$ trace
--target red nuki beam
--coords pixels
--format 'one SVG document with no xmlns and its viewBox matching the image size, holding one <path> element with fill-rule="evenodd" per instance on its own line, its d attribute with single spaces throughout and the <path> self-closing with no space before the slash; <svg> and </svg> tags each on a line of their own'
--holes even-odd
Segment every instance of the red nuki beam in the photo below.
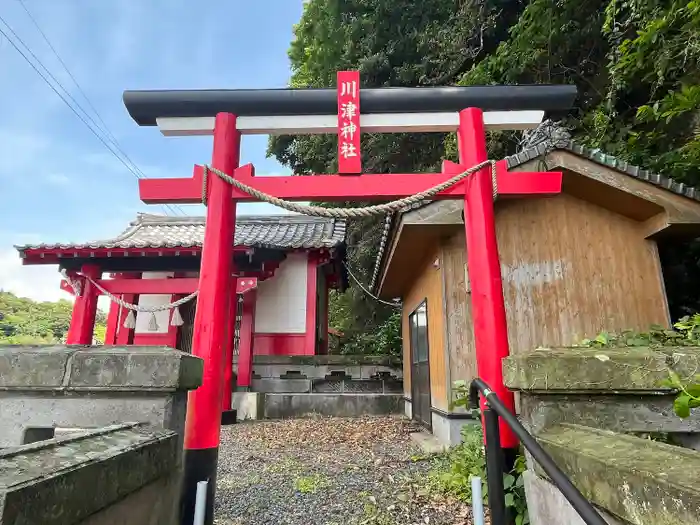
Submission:
<svg viewBox="0 0 700 525">
<path fill-rule="evenodd" d="M 124 294 L 138 294 L 142 295 L 151 294 L 182 294 L 187 295 L 193 293 L 199 286 L 199 278 L 172 278 L 170 279 L 120 279 L 102 280 L 96 281 L 111 294 L 117 295 Z"/>
<path fill-rule="evenodd" d="M 502 361 L 509 353 L 506 317 L 495 225 L 492 177 L 487 167 L 468 179 L 465 196 L 465 225 L 468 272 L 471 282 L 472 319 L 474 331 L 478 376 L 488 384 L 510 410 L 514 412 L 514 396 L 503 384 Z M 470 108 L 460 112 L 460 122 L 458 130 L 458 146 L 461 165 L 475 165 L 487 159 L 486 138 L 481 109 Z M 518 440 L 509 427 L 500 419 L 500 435 L 502 448 L 514 448 L 518 446 Z"/>
<path fill-rule="evenodd" d="M 249 164 L 235 170 L 234 178 L 265 193 L 287 200 L 309 200 L 334 201 L 395 199 L 418 193 L 448 180 L 457 173 L 473 165 L 462 162 L 458 165 L 450 162 L 443 164 L 443 170 L 451 170 L 442 173 L 406 174 L 365 174 L 358 176 L 329 175 L 286 177 L 255 177 L 253 166 Z M 497 162 L 498 195 L 504 197 L 516 197 L 532 195 L 545 196 L 561 193 L 562 172 L 508 172 L 506 161 Z M 139 181 L 140 199 L 147 204 L 171 203 L 201 203 L 202 166 L 195 166 L 193 178 L 143 179 Z M 450 199 L 461 198 L 465 192 L 465 182 L 461 182 L 435 196 L 434 199 Z M 254 201 L 253 197 L 231 186 L 231 198 L 241 201 Z M 210 178 L 218 178 L 215 174 L 210 174 Z"/>
</svg>

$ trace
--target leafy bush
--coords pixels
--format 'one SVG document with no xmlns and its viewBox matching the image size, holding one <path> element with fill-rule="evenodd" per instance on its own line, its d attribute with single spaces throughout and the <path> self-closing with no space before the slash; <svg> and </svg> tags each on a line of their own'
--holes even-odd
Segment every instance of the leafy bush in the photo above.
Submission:
<svg viewBox="0 0 700 525">
<path fill-rule="evenodd" d="M 481 427 L 477 425 L 465 425 L 461 431 L 462 443 L 450 450 L 447 456 L 442 459 L 435 470 L 430 473 L 431 484 L 441 492 L 470 502 L 472 497 L 471 484 L 471 477 L 478 476 L 485 480 L 485 452 L 481 432 Z"/>
</svg>

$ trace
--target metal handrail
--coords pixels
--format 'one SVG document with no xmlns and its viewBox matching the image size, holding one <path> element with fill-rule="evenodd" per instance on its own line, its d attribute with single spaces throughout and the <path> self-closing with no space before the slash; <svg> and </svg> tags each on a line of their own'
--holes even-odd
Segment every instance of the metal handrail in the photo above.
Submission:
<svg viewBox="0 0 700 525">
<path fill-rule="evenodd" d="M 506 423 L 564 496 L 587 525 L 607 525 L 607 523 L 593 506 L 580 492 L 566 475 L 556 464 L 552 458 L 501 401 L 498 397 L 483 380 L 478 378 L 473 380 L 470 386 L 470 404 L 472 408 L 479 408 L 479 392 L 483 396 L 487 407 L 483 412 L 486 450 L 488 497 L 492 523 L 496 525 L 506 524 L 505 494 L 503 484 L 503 452 L 500 445 L 499 416 Z"/>
</svg>

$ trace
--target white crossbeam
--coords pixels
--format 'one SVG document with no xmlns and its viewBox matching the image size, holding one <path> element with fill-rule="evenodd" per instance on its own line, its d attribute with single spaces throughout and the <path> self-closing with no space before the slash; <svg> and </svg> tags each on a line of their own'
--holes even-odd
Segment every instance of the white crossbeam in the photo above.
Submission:
<svg viewBox="0 0 700 525">
<path fill-rule="evenodd" d="M 237 125 L 242 134 L 251 135 L 259 134 L 270 135 L 337 134 L 338 119 L 337 115 L 309 115 L 305 116 L 238 116 Z M 458 112 L 444 112 L 442 113 L 421 113 L 369 114 L 361 115 L 360 122 L 361 131 L 369 133 L 433 132 L 449 132 L 456 131 L 459 121 Z M 541 123 L 545 111 L 535 110 L 525 111 L 484 111 L 484 124 L 487 130 L 521 130 L 534 128 Z M 156 119 L 158 126 L 164 136 L 192 136 L 213 135 L 215 117 L 166 117 Z"/>
</svg>

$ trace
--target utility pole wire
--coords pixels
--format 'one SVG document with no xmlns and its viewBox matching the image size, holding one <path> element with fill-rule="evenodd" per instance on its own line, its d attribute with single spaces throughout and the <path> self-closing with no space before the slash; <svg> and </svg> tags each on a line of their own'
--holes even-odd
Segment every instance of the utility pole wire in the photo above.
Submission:
<svg viewBox="0 0 700 525">
<path fill-rule="evenodd" d="M 123 150 L 108 129 L 103 130 L 90 115 L 41 61 L 38 57 L 12 28 L 4 18 L 0 15 L 0 21 L 21 45 L 25 48 L 27 52 L 46 73 L 42 73 L 37 66 L 7 33 L 0 27 L 0 33 L 54 92 L 98 139 L 137 179 L 148 178 L 128 156 Z M 103 125 L 107 128 L 104 122 L 59 56 L 25 6 L 22 4 L 34 23 L 47 41 L 59 60 L 78 87 Z M 114 147 L 118 151 L 129 161 L 129 165 L 95 129 L 106 135 Z M 162 206 L 175 214 L 175 208 L 171 205 L 167 204 Z M 58 87 L 64 92 L 65 96 L 50 82 L 46 75 L 51 78 Z M 65 98 L 67 97 L 77 106 L 78 110 Z M 184 211 L 178 206 L 179 213 L 185 215 Z"/>
</svg>

